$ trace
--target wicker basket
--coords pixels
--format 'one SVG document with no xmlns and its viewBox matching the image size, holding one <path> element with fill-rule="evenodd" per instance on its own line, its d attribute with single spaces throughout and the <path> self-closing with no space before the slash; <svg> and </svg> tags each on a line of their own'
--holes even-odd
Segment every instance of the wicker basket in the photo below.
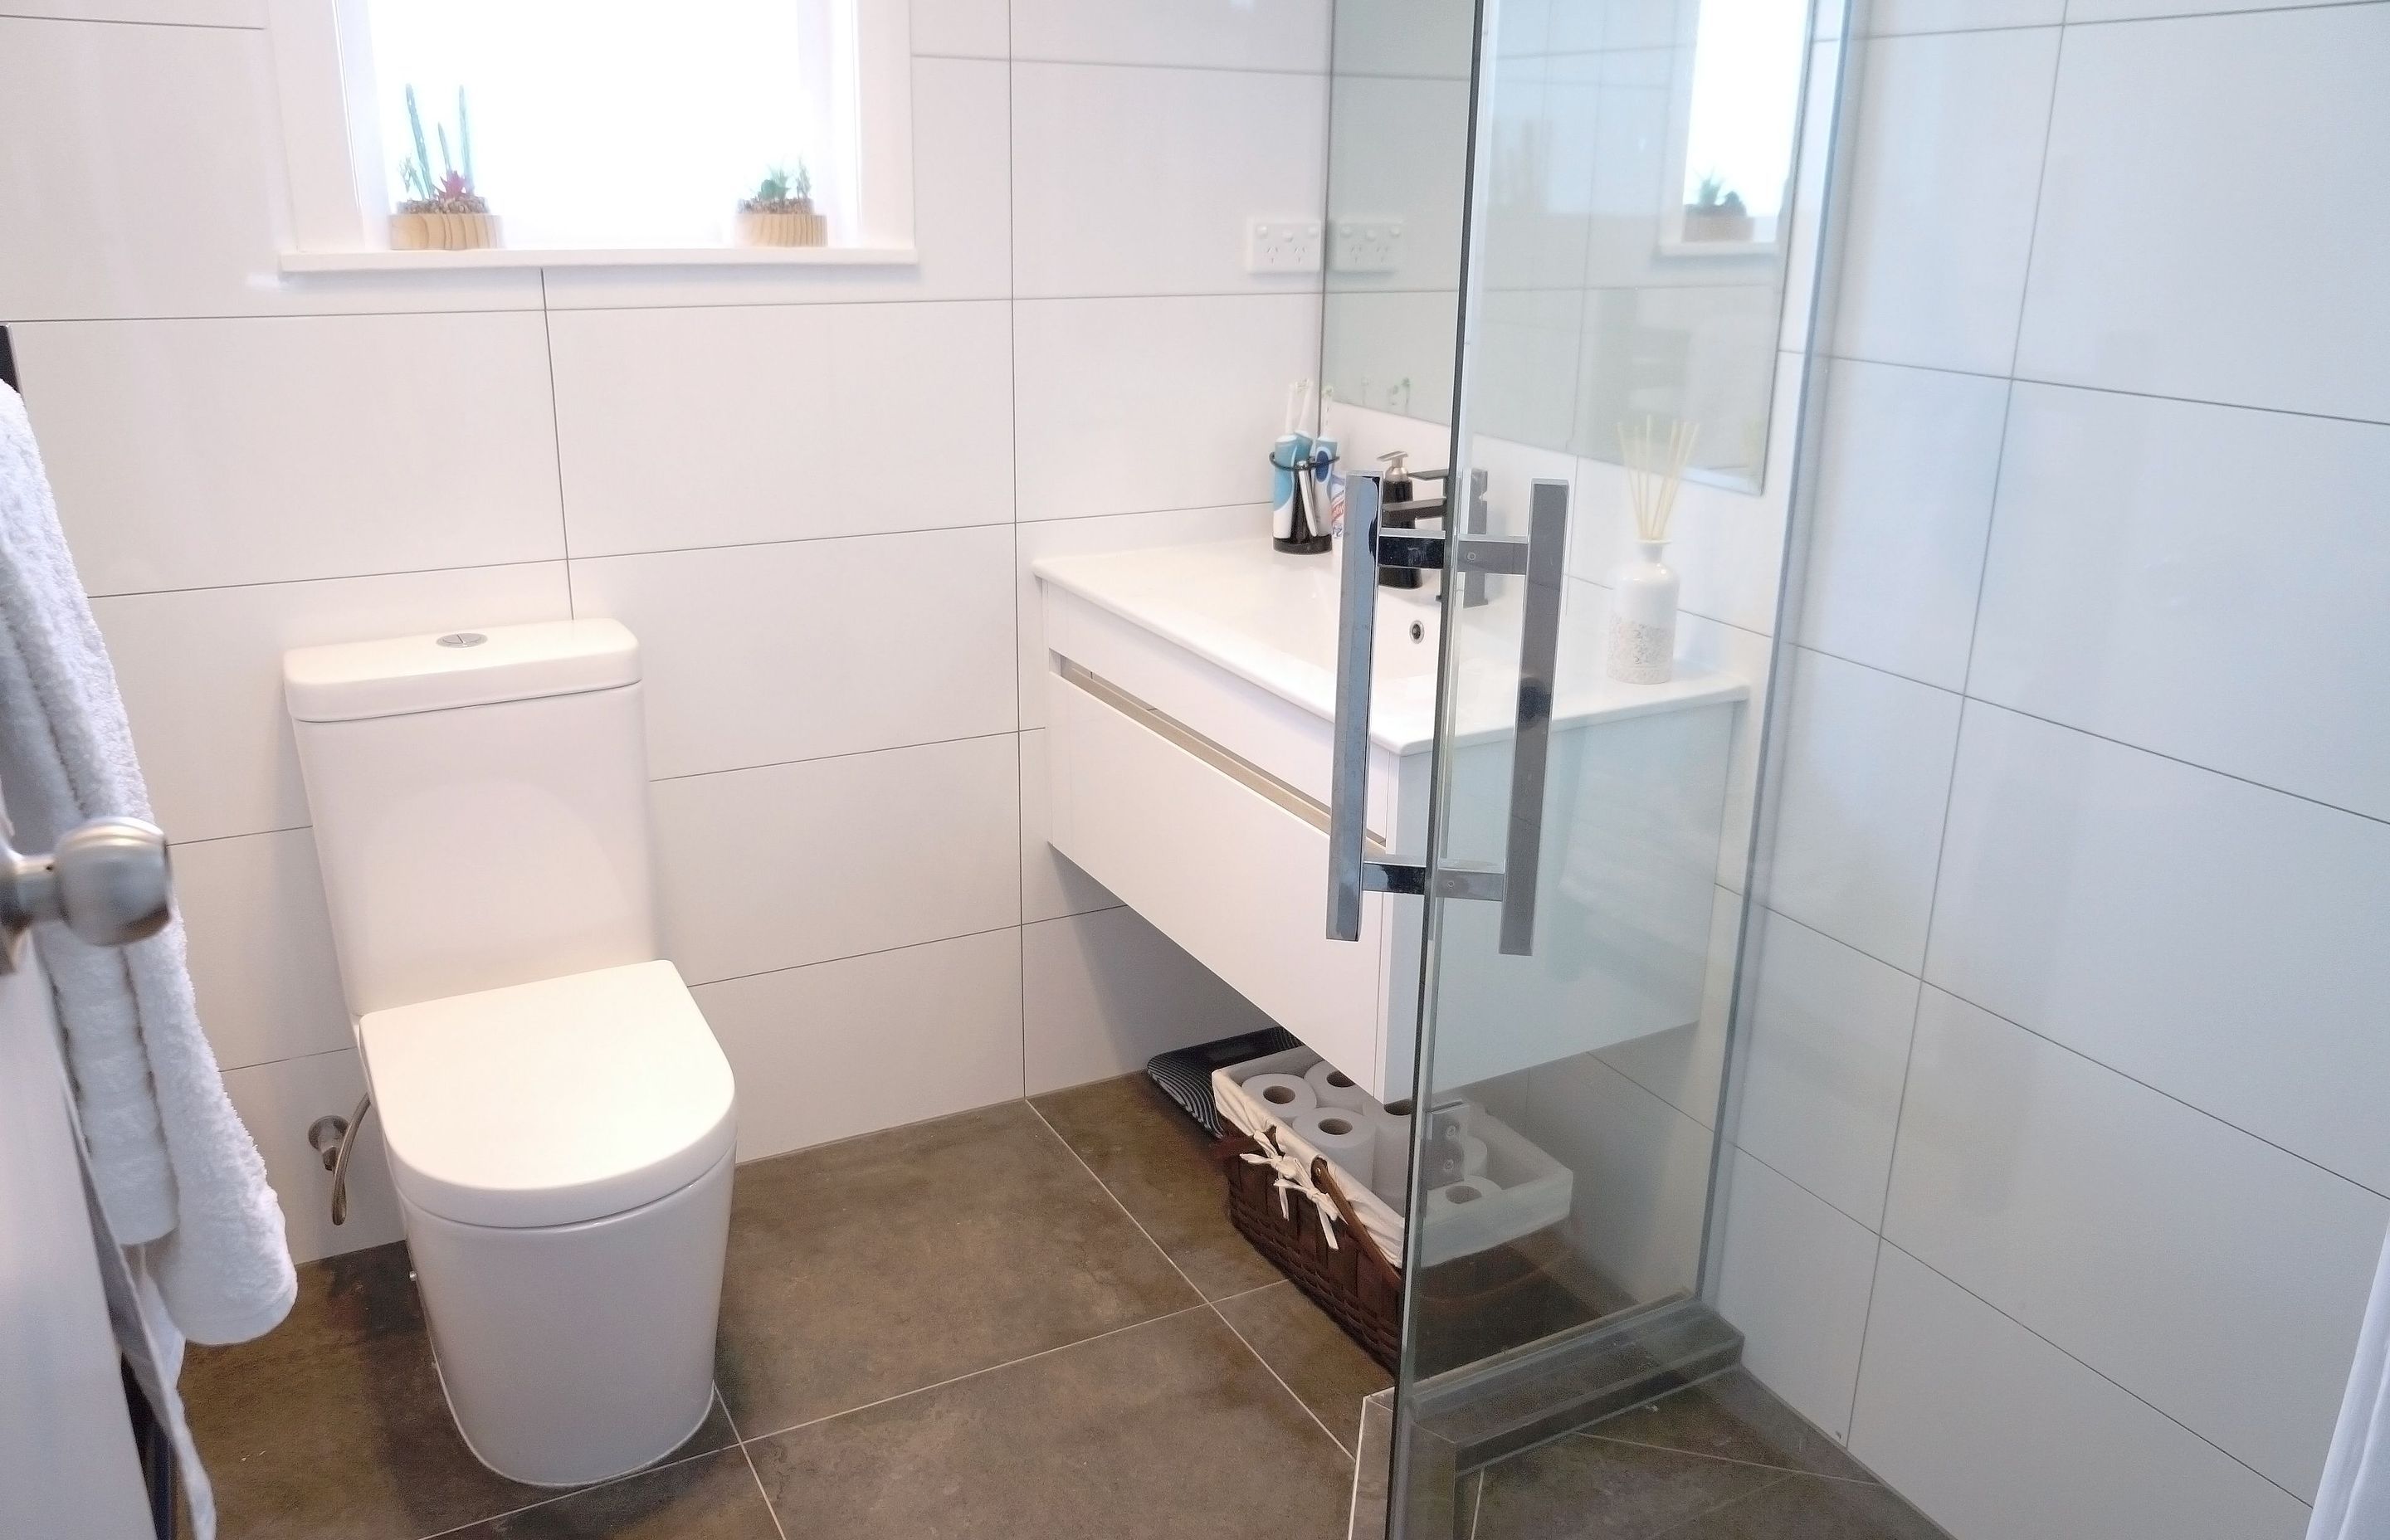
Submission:
<svg viewBox="0 0 2390 1540">
<path fill-rule="evenodd" d="M 1338 1210 L 1338 1246 L 1329 1248 L 1319 1215 L 1308 1198 L 1290 1197 L 1282 1213 L 1272 1168 L 1239 1158 L 1262 1149 L 1253 1136 L 1231 1132 L 1212 1148 L 1226 1174 L 1231 1224 L 1259 1251 L 1390 1373 L 1395 1369 L 1400 1351 L 1402 1287 L 1398 1266 L 1386 1258 L 1362 1224 L 1325 1159 L 1313 1160 L 1312 1183 L 1330 1197 Z"/>
</svg>

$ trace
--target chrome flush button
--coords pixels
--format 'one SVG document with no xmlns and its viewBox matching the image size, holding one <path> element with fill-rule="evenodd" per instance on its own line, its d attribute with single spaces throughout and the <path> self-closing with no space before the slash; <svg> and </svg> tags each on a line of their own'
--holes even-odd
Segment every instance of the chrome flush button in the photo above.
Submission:
<svg viewBox="0 0 2390 1540">
<path fill-rule="evenodd" d="M 473 632 L 459 632 L 443 635 L 437 638 L 437 645 L 444 648 L 460 648 L 481 646 L 488 640 L 484 634 Z"/>
</svg>

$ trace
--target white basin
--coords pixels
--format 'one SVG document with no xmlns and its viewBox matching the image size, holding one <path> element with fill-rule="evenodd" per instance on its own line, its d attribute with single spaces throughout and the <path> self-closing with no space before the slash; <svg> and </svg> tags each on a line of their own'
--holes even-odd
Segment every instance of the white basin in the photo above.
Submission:
<svg viewBox="0 0 2390 1540">
<path fill-rule="evenodd" d="M 1326 802 L 1332 742 L 1338 565 L 1330 557 L 1287 557 L 1250 541 L 1045 558 L 1035 563 L 1048 657 L 1050 836 L 1056 847 L 1374 1095 L 1401 1096 L 1410 1089 L 1421 910 L 1420 900 L 1368 894 L 1358 943 L 1325 938 Z M 1730 728 L 1747 688 L 1732 676 L 1697 672 L 1663 686 L 1623 685 L 1601 676 L 1599 637 L 1605 591 L 1572 581 L 1564 604 L 1533 957 L 1499 956 L 1495 905 L 1452 905 L 1440 981 L 1439 1084 L 1455 1086 L 1691 1021 L 1698 1015 Z M 1423 853 L 1434 732 L 1439 605 L 1430 588 L 1380 590 L 1369 725 L 1368 830 L 1381 848 L 1412 857 Z M 1492 604 L 1458 609 L 1450 855 L 1498 862 L 1507 824 L 1520 612 L 1504 579 Z"/>
</svg>

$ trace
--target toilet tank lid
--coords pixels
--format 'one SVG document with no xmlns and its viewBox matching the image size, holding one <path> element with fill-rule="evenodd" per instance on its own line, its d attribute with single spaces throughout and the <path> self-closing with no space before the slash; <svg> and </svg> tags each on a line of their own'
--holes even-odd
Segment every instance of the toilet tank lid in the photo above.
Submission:
<svg viewBox="0 0 2390 1540">
<path fill-rule="evenodd" d="M 635 683 L 640 676 L 637 641 L 625 626 L 611 619 L 585 619 L 512 625 L 292 649 L 283 655 L 286 703 L 291 718 L 302 721 L 357 720 L 605 689 Z"/>
</svg>

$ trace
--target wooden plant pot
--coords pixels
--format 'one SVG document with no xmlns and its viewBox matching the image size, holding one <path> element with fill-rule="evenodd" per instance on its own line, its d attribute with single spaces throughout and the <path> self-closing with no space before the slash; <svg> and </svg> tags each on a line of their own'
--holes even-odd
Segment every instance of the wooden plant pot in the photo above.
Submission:
<svg viewBox="0 0 2390 1540">
<path fill-rule="evenodd" d="M 392 250 L 458 250 L 496 248 L 502 245 L 501 220 L 495 214 L 441 211 L 399 212 L 391 216 L 390 241 Z"/>
<path fill-rule="evenodd" d="M 736 212 L 735 243 L 743 247 L 819 247 L 827 244 L 827 219 L 808 205 L 785 212 L 769 212 L 741 208 Z"/>
<path fill-rule="evenodd" d="M 1689 205 L 1684 218 L 1683 237 L 1686 242 L 1750 242 L 1755 237 L 1755 218 L 1748 213 L 1740 214 L 1699 212 Z"/>
</svg>

